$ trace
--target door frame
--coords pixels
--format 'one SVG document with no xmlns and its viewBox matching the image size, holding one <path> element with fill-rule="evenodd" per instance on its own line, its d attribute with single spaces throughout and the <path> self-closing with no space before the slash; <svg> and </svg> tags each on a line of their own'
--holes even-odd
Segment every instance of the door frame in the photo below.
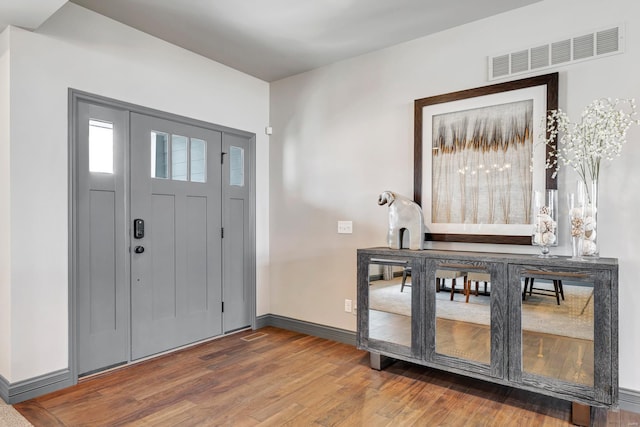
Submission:
<svg viewBox="0 0 640 427">
<path fill-rule="evenodd" d="M 251 172 L 249 213 L 250 231 L 250 255 L 248 261 L 249 288 L 250 292 L 249 299 L 251 322 L 251 328 L 256 329 L 256 191 L 255 176 L 256 164 L 255 133 L 248 132 L 142 106 L 70 88 L 68 92 L 68 257 L 69 282 L 68 286 L 69 362 L 72 384 L 78 384 L 77 332 L 77 305 L 76 297 L 78 285 L 78 184 L 77 150 L 79 142 L 77 138 L 77 124 L 78 103 L 82 101 L 103 106 L 147 115 L 229 134 L 233 134 L 248 138 L 253 147 L 249 162 Z M 127 173 L 125 177 L 125 217 L 130 218 L 130 171 L 129 135 L 127 135 L 125 158 Z M 125 267 L 129 290 L 131 285 L 131 268 L 129 258 Z M 129 359 L 127 363 L 131 363 L 131 344 L 129 338 L 127 351 Z M 131 315 L 129 307 L 129 335 L 131 324 Z M 127 242 L 131 244 L 131 235 L 129 231 Z"/>
</svg>

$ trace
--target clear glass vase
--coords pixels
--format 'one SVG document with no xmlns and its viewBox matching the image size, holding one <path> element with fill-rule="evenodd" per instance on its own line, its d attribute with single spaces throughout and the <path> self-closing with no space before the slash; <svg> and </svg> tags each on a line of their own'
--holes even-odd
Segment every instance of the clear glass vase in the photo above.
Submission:
<svg viewBox="0 0 640 427">
<path fill-rule="evenodd" d="M 582 206 L 584 223 L 583 228 L 583 232 L 581 238 L 581 256 L 587 258 L 595 258 L 599 257 L 599 248 L 597 238 L 597 222 L 598 200 L 598 179 L 593 179 L 586 182 L 579 180 L 578 187 L 578 194 L 579 202 Z"/>
<path fill-rule="evenodd" d="M 567 198 L 569 213 L 570 232 L 572 253 L 571 260 L 582 260 L 582 241 L 584 230 L 584 207 L 578 194 L 579 193 L 569 193 Z"/>
<path fill-rule="evenodd" d="M 538 256 L 545 258 L 549 257 L 550 247 L 557 245 L 557 218 L 558 214 L 557 195 L 557 190 L 548 189 L 543 191 L 534 190 L 532 202 L 532 217 L 533 221 L 532 244 L 540 247 L 541 254 Z"/>
</svg>

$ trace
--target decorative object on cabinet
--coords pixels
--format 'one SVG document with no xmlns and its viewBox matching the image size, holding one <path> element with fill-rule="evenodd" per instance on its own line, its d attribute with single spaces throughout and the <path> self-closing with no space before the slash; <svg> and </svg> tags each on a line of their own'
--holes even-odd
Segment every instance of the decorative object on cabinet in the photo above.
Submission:
<svg viewBox="0 0 640 427">
<path fill-rule="evenodd" d="M 378 201 L 378 205 L 382 206 L 386 204 L 388 207 L 388 226 L 387 241 L 389 248 L 398 249 L 402 249 L 403 241 L 403 235 L 407 230 L 410 235 L 410 245 L 409 249 L 420 250 L 424 249 L 424 241 L 425 229 L 423 212 L 419 205 L 406 197 L 391 191 L 384 191 L 379 196 Z"/>
<path fill-rule="evenodd" d="M 597 241 L 597 227 L 598 205 L 598 180 L 594 179 L 587 183 L 579 181 L 578 201 L 582 212 L 582 217 L 583 221 L 580 247 L 582 257 L 593 257 L 597 258 L 599 255 L 599 247 Z"/>
<path fill-rule="evenodd" d="M 584 207 L 580 200 L 578 193 L 569 193 L 567 197 L 569 212 L 570 231 L 572 252 L 571 259 L 577 261 L 582 260 L 582 236 L 584 232 Z"/>
<path fill-rule="evenodd" d="M 557 197 L 557 190 L 534 191 L 532 203 L 533 212 L 532 213 L 533 226 L 532 239 L 532 244 L 540 247 L 541 254 L 538 257 L 549 257 L 549 246 L 557 246 L 557 218 L 558 214 Z"/>
<path fill-rule="evenodd" d="M 414 200 L 423 207 L 427 227 L 430 231 L 426 240 L 516 244 L 531 245 L 530 231 L 531 195 L 534 189 L 556 188 L 555 180 L 551 179 L 552 172 L 545 168 L 547 154 L 542 150 L 534 150 L 544 126 L 538 131 L 549 109 L 557 109 L 558 74 L 554 73 L 415 100 L 414 135 Z M 548 150 L 554 149 L 550 137 Z"/>
<path fill-rule="evenodd" d="M 634 99 L 619 99 L 603 98 L 594 100 L 582 112 L 580 122 L 571 123 L 567 114 L 558 108 L 550 111 L 546 120 L 545 142 L 549 145 L 546 168 L 553 171 L 554 178 L 561 166 L 570 166 L 577 174 L 581 183 L 582 203 L 584 224 L 582 236 L 581 255 L 588 257 L 599 257 L 599 248 L 597 242 L 597 232 L 598 185 L 602 160 L 611 160 L 621 154 L 622 148 L 626 141 L 626 133 L 631 125 L 640 124 Z"/>
<path fill-rule="evenodd" d="M 583 405 L 614 407 L 618 404 L 618 263 L 614 258 L 600 258 L 587 262 L 576 263 L 568 257 L 539 258 L 524 254 L 507 254 L 434 250 L 414 251 L 370 248 L 357 250 L 358 302 L 357 347 L 370 352 L 372 367 L 379 369 L 387 362 L 401 360 L 555 397 Z M 492 286 L 488 295 L 480 294 L 464 304 L 462 299 L 450 300 L 448 293 L 437 292 L 435 285 L 438 270 L 453 270 L 484 273 Z M 411 291 L 399 292 L 400 278 L 389 281 L 376 280 L 380 267 L 387 265 L 411 267 Z M 535 292 L 545 282 L 554 283 L 553 296 L 557 285 L 558 295 L 555 299 Z M 559 306 L 559 296 L 565 299 Z"/>
</svg>

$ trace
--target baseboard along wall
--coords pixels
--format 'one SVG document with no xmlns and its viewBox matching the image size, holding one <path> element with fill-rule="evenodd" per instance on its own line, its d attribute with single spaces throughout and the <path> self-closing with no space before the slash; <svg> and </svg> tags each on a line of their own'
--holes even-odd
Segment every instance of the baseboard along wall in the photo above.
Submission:
<svg viewBox="0 0 640 427">
<path fill-rule="evenodd" d="M 14 404 L 74 385 L 73 384 L 71 372 L 66 369 L 25 380 L 14 383 L 8 383 L 4 378 L 0 376 L 0 396 L 7 404 Z"/>
</svg>

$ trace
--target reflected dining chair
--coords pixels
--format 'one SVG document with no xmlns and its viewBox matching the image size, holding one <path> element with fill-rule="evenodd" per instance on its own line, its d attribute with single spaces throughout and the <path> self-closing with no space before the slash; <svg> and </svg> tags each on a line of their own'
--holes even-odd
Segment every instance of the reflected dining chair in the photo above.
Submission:
<svg viewBox="0 0 640 427">
<path fill-rule="evenodd" d="M 471 292 L 471 288 L 472 282 L 475 282 L 475 296 L 479 296 L 479 283 L 483 281 L 484 285 L 483 294 L 488 294 L 487 289 L 491 279 L 490 273 L 480 272 L 467 272 L 467 279 L 465 283 L 465 294 L 466 302 L 469 302 L 469 296 Z"/>
<path fill-rule="evenodd" d="M 459 291 L 464 294 L 467 280 L 468 273 L 466 272 L 450 270 L 443 270 L 439 269 L 435 271 L 436 281 L 436 292 L 440 292 L 444 288 L 445 280 L 450 278 L 451 282 L 450 300 L 453 301 L 456 290 L 457 279 L 461 277 L 463 278 L 463 288 Z"/>
</svg>

